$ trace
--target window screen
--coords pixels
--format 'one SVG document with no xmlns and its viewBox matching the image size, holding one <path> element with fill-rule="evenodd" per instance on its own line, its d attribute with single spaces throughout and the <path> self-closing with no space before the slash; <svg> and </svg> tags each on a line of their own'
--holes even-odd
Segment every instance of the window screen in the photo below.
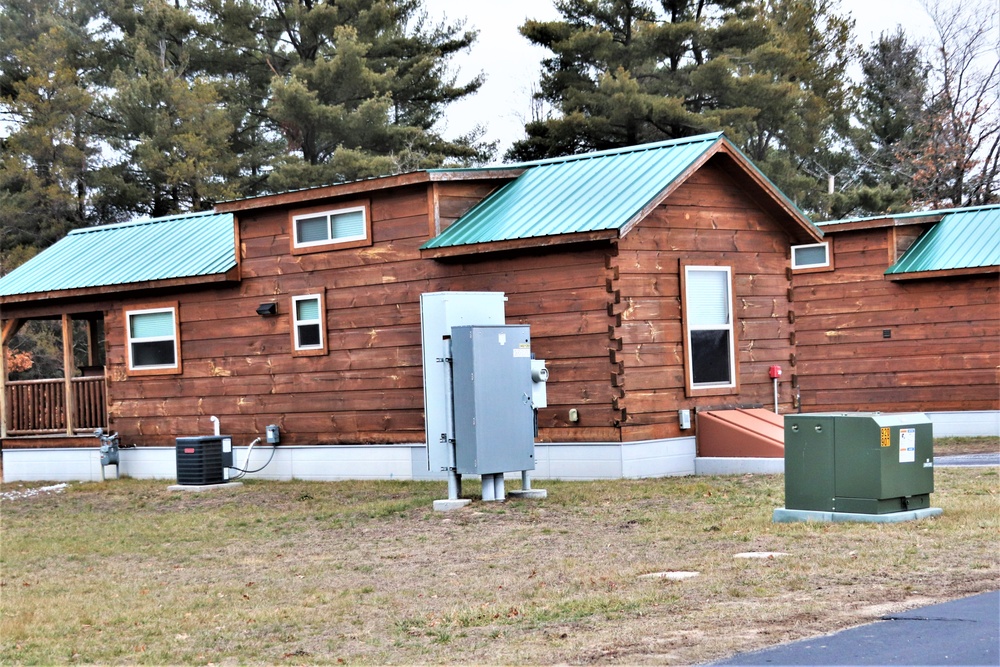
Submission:
<svg viewBox="0 0 1000 667">
<path fill-rule="evenodd" d="M 365 207 L 353 207 L 320 213 L 294 217 L 294 243 L 296 247 L 311 246 L 366 239 L 367 234 L 366 213 Z"/>
<path fill-rule="evenodd" d="M 349 211 L 331 215 L 332 238 L 340 240 L 343 239 L 364 238 L 366 233 L 364 209 L 356 209 Z"/>
<path fill-rule="evenodd" d="M 300 350 L 321 349 L 323 345 L 321 298 L 317 295 L 294 297 L 295 335 L 295 349 Z"/>
<path fill-rule="evenodd" d="M 302 218 L 296 220 L 296 228 L 297 238 L 300 243 L 308 243 L 323 242 L 329 240 L 328 220 L 327 216 Z"/>
<path fill-rule="evenodd" d="M 145 311 L 128 312 L 129 343 L 129 367 L 134 370 L 153 369 L 169 369 L 177 367 L 177 348 L 175 318 L 175 311 L 171 308 Z"/>
</svg>

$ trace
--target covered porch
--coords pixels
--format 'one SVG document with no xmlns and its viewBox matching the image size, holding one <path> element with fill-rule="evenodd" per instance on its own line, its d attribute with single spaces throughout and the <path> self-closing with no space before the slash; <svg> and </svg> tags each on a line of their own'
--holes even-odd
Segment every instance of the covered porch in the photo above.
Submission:
<svg viewBox="0 0 1000 667">
<path fill-rule="evenodd" d="M 0 436 L 4 447 L 33 446 L 92 446 L 94 430 L 108 428 L 107 390 L 105 374 L 102 313 L 66 313 L 59 316 L 62 344 L 62 377 L 36 379 L 10 380 L 7 365 L 8 351 L 17 334 L 29 320 L 18 318 L 0 321 L 2 325 L 0 340 Z"/>
</svg>

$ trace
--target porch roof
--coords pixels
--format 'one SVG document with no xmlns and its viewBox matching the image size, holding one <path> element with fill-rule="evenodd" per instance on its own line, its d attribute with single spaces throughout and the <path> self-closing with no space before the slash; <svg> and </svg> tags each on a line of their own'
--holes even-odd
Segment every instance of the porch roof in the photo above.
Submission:
<svg viewBox="0 0 1000 667">
<path fill-rule="evenodd" d="M 236 236 L 233 214 L 229 213 L 202 212 L 117 224 L 77 229 L 7 275 L 0 279 L 0 298 L 42 293 L 56 293 L 93 288 L 123 287 L 165 280 L 199 278 L 224 274 L 237 267 Z"/>
<path fill-rule="evenodd" d="M 885 273 L 889 275 L 913 274 L 931 272 L 996 268 L 1000 267 L 1000 205 L 994 206 L 960 209 L 947 213 L 942 219 L 920 237 Z"/>
</svg>

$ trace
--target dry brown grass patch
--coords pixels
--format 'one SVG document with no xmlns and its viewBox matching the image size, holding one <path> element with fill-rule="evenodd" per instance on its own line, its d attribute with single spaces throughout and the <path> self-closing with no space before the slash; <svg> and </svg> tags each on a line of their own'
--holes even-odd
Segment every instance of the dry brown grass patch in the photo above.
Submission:
<svg viewBox="0 0 1000 667">
<path fill-rule="evenodd" d="M 164 482 L 123 480 L 101 484 L 75 484 L 63 492 L 1 503 L 3 539 L 0 554 L 0 651 L 7 663 L 250 664 L 558 664 L 692 664 L 869 621 L 889 612 L 996 588 L 1000 569 L 996 468 L 938 469 L 933 504 L 945 509 L 941 518 L 900 524 L 772 524 L 771 511 L 783 504 L 782 476 L 750 476 L 581 483 L 544 482 L 549 499 L 473 505 L 452 513 L 433 513 L 430 502 L 444 491 L 442 484 L 406 482 L 251 482 L 239 489 L 202 494 L 171 493 Z M 639 576 L 669 570 L 699 571 L 701 576 L 682 581 Z M 732 554 L 749 551 L 787 552 L 781 559 L 735 559 Z"/>
</svg>

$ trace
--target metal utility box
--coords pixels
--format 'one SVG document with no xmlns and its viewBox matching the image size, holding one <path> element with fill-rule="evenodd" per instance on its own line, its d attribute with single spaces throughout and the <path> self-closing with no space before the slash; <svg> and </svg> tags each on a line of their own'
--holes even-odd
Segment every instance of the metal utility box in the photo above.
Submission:
<svg viewBox="0 0 1000 667">
<path fill-rule="evenodd" d="M 453 371 L 456 468 L 459 474 L 490 474 L 534 469 L 534 427 L 532 401 L 531 353 L 529 327 L 525 325 L 501 326 L 459 326 L 452 329 L 451 347 Z"/>
<path fill-rule="evenodd" d="M 451 365 L 445 362 L 450 356 L 450 339 L 453 327 L 480 325 L 505 325 L 505 295 L 501 292 L 435 292 L 420 294 L 421 328 L 424 392 L 425 432 L 427 447 L 428 471 L 448 470 L 452 464 L 450 438 L 454 438 L 451 420 Z"/>
<path fill-rule="evenodd" d="M 228 468 L 233 465 L 231 436 L 194 436 L 175 438 L 177 479 L 179 485 L 201 485 L 222 484 L 228 480 Z"/>
<path fill-rule="evenodd" d="M 870 413 L 789 414 L 785 416 L 785 509 L 829 511 L 866 514 L 880 514 L 928 508 L 933 487 L 933 425 L 925 415 L 918 413 L 892 414 Z"/>
</svg>

